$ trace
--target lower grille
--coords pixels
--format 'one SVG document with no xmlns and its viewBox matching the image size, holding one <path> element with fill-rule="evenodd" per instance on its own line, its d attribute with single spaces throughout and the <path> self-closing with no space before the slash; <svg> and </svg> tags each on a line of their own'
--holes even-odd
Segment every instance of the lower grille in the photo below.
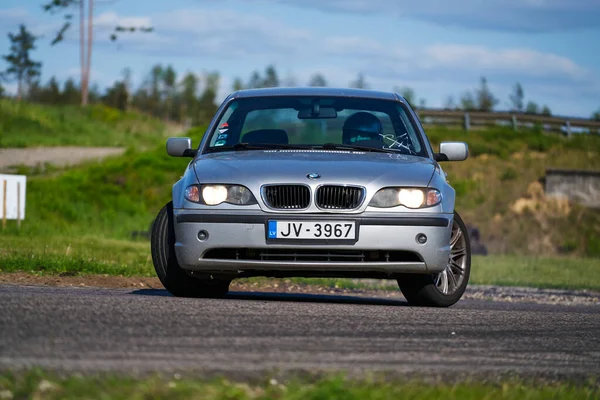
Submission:
<svg viewBox="0 0 600 400">
<path fill-rule="evenodd" d="M 317 189 L 316 198 L 316 205 L 323 209 L 336 209 L 340 210 L 344 209 L 349 210 L 358 208 L 364 199 L 364 189 L 359 187 L 327 185 L 326 186 L 322 186 Z"/>
<path fill-rule="evenodd" d="M 303 185 L 272 185 L 263 187 L 263 200 L 271 209 L 303 209 L 308 208 L 310 201 L 310 191 L 308 187 Z"/>
<path fill-rule="evenodd" d="M 422 262 L 421 256 L 411 251 L 354 250 L 305 249 L 270 249 L 265 248 L 253 249 L 220 248 L 210 250 L 202 257 L 206 259 L 237 260 L 264 261 L 276 261 L 323 262 Z"/>
</svg>

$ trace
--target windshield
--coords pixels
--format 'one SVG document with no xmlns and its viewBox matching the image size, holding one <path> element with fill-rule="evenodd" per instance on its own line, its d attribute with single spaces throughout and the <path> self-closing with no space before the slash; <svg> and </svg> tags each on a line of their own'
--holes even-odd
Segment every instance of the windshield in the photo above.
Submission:
<svg viewBox="0 0 600 400">
<path fill-rule="evenodd" d="M 396 101 L 364 98 L 301 96 L 274 96 L 272 97 L 242 98 L 232 101 L 217 122 L 216 128 L 211 134 L 206 151 L 230 151 L 234 149 L 286 148 L 359 148 L 428 157 L 419 133 L 402 104 Z"/>
</svg>

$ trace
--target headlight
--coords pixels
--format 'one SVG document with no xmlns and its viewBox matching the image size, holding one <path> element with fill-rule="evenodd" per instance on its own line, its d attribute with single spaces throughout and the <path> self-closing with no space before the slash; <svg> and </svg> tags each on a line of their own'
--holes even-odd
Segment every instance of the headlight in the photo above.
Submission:
<svg viewBox="0 0 600 400">
<path fill-rule="evenodd" d="M 217 205 L 227 200 L 228 194 L 228 189 L 224 186 L 205 186 L 202 190 L 202 197 L 204 201 L 207 205 Z"/>
<path fill-rule="evenodd" d="M 186 188 L 185 194 L 185 198 L 190 201 L 202 204 L 211 205 L 217 205 L 223 203 L 228 203 L 238 205 L 246 205 L 257 204 L 256 199 L 248 188 L 240 185 L 191 185 Z"/>
<path fill-rule="evenodd" d="M 378 191 L 372 199 L 369 206 L 381 208 L 386 208 L 401 205 L 413 209 L 423 208 L 438 205 L 442 200 L 441 194 L 437 189 L 421 188 L 385 188 Z"/>
</svg>

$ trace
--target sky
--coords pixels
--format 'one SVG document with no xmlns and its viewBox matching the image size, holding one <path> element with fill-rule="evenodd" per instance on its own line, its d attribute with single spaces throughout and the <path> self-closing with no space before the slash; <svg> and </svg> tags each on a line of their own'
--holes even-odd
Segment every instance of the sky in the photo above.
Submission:
<svg viewBox="0 0 600 400">
<path fill-rule="evenodd" d="M 91 79 L 103 88 L 122 78 L 125 67 L 131 70 L 133 83 L 139 86 L 154 64 L 172 65 L 180 76 L 189 71 L 200 74 L 217 70 L 220 74 L 219 102 L 232 91 L 233 80 L 238 76 L 246 82 L 255 69 L 262 74 L 268 65 L 273 65 L 286 85 L 306 86 L 313 73 L 323 73 L 329 86 L 347 87 L 362 72 L 369 88 L 390 91 L 400 87 L 412 87 L 418 99 L 424 99 L 427 107 L 443 107 L 451 95 L 456 103 L 465 92 L 477 89 L 482 75 L 486 78 L 491 91 L 499 100 L 496 110 L 511 108 L 509 97 L 516 82 L 521 83 L 527 101 L 549 106 L 554 115 L 588 117 L 600 108 L 600 0 L 237 0 L 95 0 L 95 35 Z M 62 16 L 45 13 L 41 6 L 46 0 L 2 0 L 0 4 L 0 54 L 6 54 L 9 46 L 7 32 L 16 32 L 21 22 L 39 37 L 32 58 L 43 62 L 42 82 L 54 75 L 60 80 L 79 76 L 78 30 L 72 29 L 64 42 L 51 47 L 53 35 L 62 23 Z M 115 25 L 154 26 L 154 32 L 123 35 L 116 43 L 108 39 Z M 7 65 L 0 59 L 0 71 Z M 14 84 L 6 86 L 14 91 Z"/>
</svg>

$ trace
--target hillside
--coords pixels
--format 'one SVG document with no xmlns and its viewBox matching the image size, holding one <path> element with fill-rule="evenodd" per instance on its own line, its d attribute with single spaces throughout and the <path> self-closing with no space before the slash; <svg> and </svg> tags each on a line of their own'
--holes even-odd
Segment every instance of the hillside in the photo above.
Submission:
<svg viewBox="0 0 600 400">
<path fill-rule="evenodd" d="M 169 133 L 180 130 L 180 127 L 164 123 L 158 119 L 135 112 L 123 112 L 116 109 L 100 105 L 92 105 L 85 109 L 78 106 L 59 105 L 55 106 L 41 105 L 5 99 L 0 99 L 0 148 L 20 147 L 55 146 L 101 146 L 108 147 L 153 146 L 162 141 Z"/>
<path fill-rule="evenodd" d="M 534 131 L 515 132 L 505 129 L 465 132 L 430 127 L 427 131 L 435 149 L 441 140 L 466 140 L 470 147 L 471 156 L 466 162 L 442 164 L 457 192 L 457 209 L 468 223 L 478 228 L 482 238 L 491 253 L 504 253 L 544 255 L 563 253 L 578 255 L 600 256 L 600 211 L 544 199 L 540 179 L 544 177 L 546 168 L 569 168 L 600 169 L 600 137 L 578 136 L 569 139 L 558 135 L 548 135 Z M 3 233 L 36 236 L 62 235 L 69 236 L 93 235 L 97 237 L 124 239 L 130 238 L 135 231 L 146 231 L 157 212 L 169 198 L 172 184 L 178 179 L 189 160 L 169 157 L 164 149 L 164 137 L 142 136 L 149 150 L 131 146 L 123 156 L 113 156 L 101 162 L 91 161 L 79 166 L 44 170 L 23 168 L 18 172 L 28 174 L 27 205 L 27 219 L 18 233 L 13 225 Z M 65 113 L 63 118 L 68 118 L 64 125 L 83 126 L 94 125 L 82 113 L 73 117 Z M 186 133 L 198 144 L 204 129 L 196 128 Z M 58 108 L 40 109 L 50 115 L 56 116 Z M 148 126 L 161 126 L 151 119 Z M 120 116 L 126 121 L 128 116 Z"/>
</svg>

